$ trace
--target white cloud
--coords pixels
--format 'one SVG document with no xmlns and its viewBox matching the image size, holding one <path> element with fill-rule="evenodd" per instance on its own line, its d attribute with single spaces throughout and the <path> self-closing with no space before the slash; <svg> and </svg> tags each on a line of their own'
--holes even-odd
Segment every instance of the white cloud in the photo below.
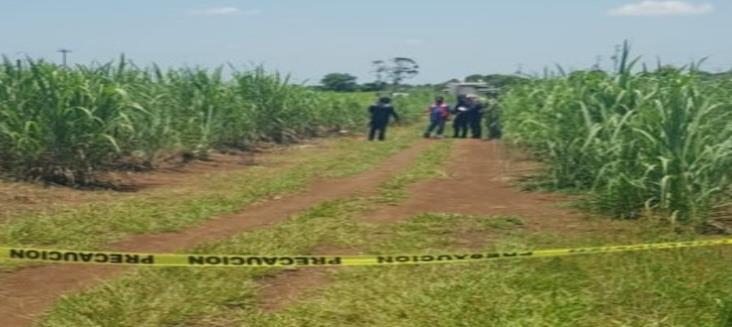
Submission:
<svg viewBox="0 0 732 327">
<path fill-rule="evenodd" d="M 263 12 L 258 9 L 242 10 L 238 8 L 234 7 L 215 7 L 211 8 L 196 10 L 192 10 L 188 12 L 190 15 L 201 16 L 216 16 L 237 15 L 254 16 L 259 15 Z"/>
<path fill-rule="evenodd" d="M 708 3 L 700 4 L 696 4 L 685 1 L 669 1 L 645 0 L 638 3 L 628 4 L 612 9 L 608 13 L 609 15 L 616 16 L 667 16 L 690 15 L 699 15 L 709 13 L 714 10 L 714 6 Z"/>
</svg>

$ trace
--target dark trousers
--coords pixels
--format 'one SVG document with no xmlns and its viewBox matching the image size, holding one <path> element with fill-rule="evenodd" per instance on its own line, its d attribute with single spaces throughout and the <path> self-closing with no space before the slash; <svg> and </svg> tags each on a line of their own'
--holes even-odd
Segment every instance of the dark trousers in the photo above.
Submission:
<svg viewBox="0 0 732 327">
<path fill-rule="evenodd" d="M 431 120 L 429 125 L 426 131 L 425 132 L 424 137 L 430 137 L 433 131 L 436 129 L 436 135 L 442 135 L 444 131 L 445 124 L 445 120 Z"/>
<path fill-rule="evenodd" d="M 482 136 L 482 115 L 480 115 L 476 116 L 470 117 L 469 124 L 470 129 L 472 138 L 480 139 Z"/>
<path fill-rule="evenodd" d="M 369 141 L 373 141 L 376 137 L 378 134 L 378 140 L 382 141 L 385 140 L 385 136 L 388 123 L 370 123 Z"/>
<path fill-rule="evenodd" d="M 465 138 L 467 137 L 468 129 L 468 122 L 467 117 L 463 114 L 458 114 L 455 118 L 453 124 L 454 137 L 456 138 L 460 137 L 461 138 Z"/>
</svg>

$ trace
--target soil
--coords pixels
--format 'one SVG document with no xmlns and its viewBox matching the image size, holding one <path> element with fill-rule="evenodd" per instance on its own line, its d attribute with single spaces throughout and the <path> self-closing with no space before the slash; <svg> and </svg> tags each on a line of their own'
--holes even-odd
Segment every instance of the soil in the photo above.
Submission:
<svg viewBox="0 0 732 327">
<path fill-rule="evenodd" d="M 205 243 L 230 237 L 245 231 L 278 223 L 321 202 L 344 197 L 373 194 L 378 190 L 378 186 L 389 179 L 392 175 L 410 165 L 429 146 L 429 142 L 418 142 L 417 144 L 389 158 L 376 168 L 356 176 L 340 178 L 328 178 L 312 182 L 305 190 L 276 200 L 253 205 L 233 214 L 222 216 L 203 223 L 190 229 L 178 232 L 135 236 L 104 248 L 119 251 L 154 252 L 173 252 L 195 247 Z M 97 284 L 101 281 L 114 277 L 129 269 L 116 267 L 69 265 L 44 265 L 31 267 L 8 273 L 0 273 L 0 326 L 29 326 L 64 294 L 79 291 Z"/>
<path fill-rule="evenodd" d="M 611 221 L 594 218 L 560 205 L 570 199 L 566 196 L 536 192 L 524 192 L 516 187 L 516 181 L 524 175 L 536 171 L 536 164 L 510 153 L 501 143 L 476 140 L 458 140 L 445 167 L 448 177 L 416 183 L 409 188 L 409 197 L 397 205 L 378 208 L 362 217 L 365 221 L 381 224 L 391 224 L 401 222 L 422 213 L 456 213 L 476 215 L 499 215 L 519 217 L 523 221 L 522 230 L 560 235 L 603 232 L 622 227 Z M 397 172 L 409 166 L 430 144 L 431 140 L 424 140 L 386 160 L 377 168 L 353 177 L 324 179 L 314 182 L 302 192 L 248 207 L 235 214 L 225 215 L 180 232 L 136 236 L 106 247 L 111 250 L 150 252 L 170 252 L 182 250 L 229 237 L 245 231 L 278 223 L 321 202 L 349 196 L 374 194 L 380 185 Z M 0 273 L 0 326 L 28 326 L 54 304 L 62 295 L 82 290 L 118 275 L 128 269 L 113 267 L 63 265 L 45 265 L 25 268 L 11 273 Z M 321 290 L 330 282 L 330 270 L 302 269 L 298 270 L 284 270 L 259 280 L 260 288 L 258 303 L 263 311 L 272 312 Z M 474 249 L 482 248 L 499 237 L 500 231 L 465 231 L 463 235 L 455 235 L 456 246 Z M 320 254 L 356 254 L 359 249 L 336 249 L 323 245 L 312 250 Z M 151 178 L 148 185 L 157 185 L 169 182 Z"/>
<path fill-rule="evenodd" d="M 516 182 L 528 173 L 535 172 L 538 167 L 534 162 L 513 158 L 500 142 L 473 140 L 462 140 L 457 142 L 446 166 L 447 178 L 416 183 L 409 188 L 410 197 L 396 206 L 382 207 L 363 218 L 370 223 L 396 223 L 422 213 L 456 213 L 469 215 L 494 216 L 520 216 L 526 228 L 545 231 L 549 230 L 557 232 L 576 232 L 585 227 L 584 221 L 591 218 L 581 213 L 561 206 L 571 198 L 554 193 L 528 192 L 521 191 Z"/>
<path fill-rule="evenodd" d="M 257 294 L 258 304 L 259 308 L 265 312 L 275 312 L 287 304 L 296 302 L 300 299 L 309 297 L 318 291 L 324 285 L 331 283 L 331 272 L 334 268 L 317 269 L 297 269 L 280 271 L 272 275 L 259 279 L 258 282 L 260 288 Z"/>
<path fill-rule="evenodd" d="M 528 232 L 537 232 L 560 235 L 603 232 L 616 228 L 621 229 L 623 224 L 605 219 L 592 217 L 560 205 L 565 203 L 571 198 L 554 193 L 524 192 L 517 187 L 517 181 L 532 173 L 536 173 L 539 166 L 534 162 L 524 159 L 520 154 L 512 153 L 500 142 L 476 140 L 457 140 L 445 168 L 449 177 L 416 183 L 408 189 L 409 197 L 397 205 L 381 207 L 365 215 L 363 219 L 371 223 L 390 224 L 401 222 L 423 213 L 454 213 L 485 216 L 512 216 L 520 218 L 523 223 L 520 227 Z M 321 289 L 327 285 L 327 276 L 312 269 L 303 269 L 297 272 L 289 272 L 281 276 L 260 281 L 263 288 L 281 291 L 260 293 L 260 303 L 266 303 L 262 308 L 267 311 L 276 311 L 305 297 L 315 291 L 302 285 L 309 285 Z M 458 235 L 454 235 L 455 247 L 477 250 L 500 238 L 499 231 L 463 231 Z M 332 252 L 323 254 L 354 254 L 359 251 L 351 248 L 350 252 Z M 293 283 L 301 286 L 292 288 Z"/>
</svg>

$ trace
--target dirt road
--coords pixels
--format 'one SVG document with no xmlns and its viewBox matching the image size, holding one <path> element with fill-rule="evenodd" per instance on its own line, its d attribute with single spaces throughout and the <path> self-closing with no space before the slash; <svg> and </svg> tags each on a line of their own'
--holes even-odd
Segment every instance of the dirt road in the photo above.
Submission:
<svg viewBox="0 0 732 327">
<path fill-rule="evenodd" d="M 569 233 L 593 233 L 619 227 L 616 222 L 590 217 L 561 205 L 569 199 L 557 194 L 534 192 L 524 192 L 519 189 L 516 179 L 528 173 L 535 173 L 537 166 L 535 162 L 519 158 L 516 154 L 512 154 L 499 142 L 469 140 L 457 140 L 444 169 L 448 177 L 420 182 L 409 187 L 409 197 L 396 206 L 384 206 L 366 214 L 362 219 L 371 223 L 386 224 L 397 223 L 424 213 L 451 213 L 486 216 L 495 215 L 520 216 L 524 227 L 530 231 L 558 234 Z M 328 284 L 329 276 L 321 271 L 304 269 L 283 272 L 279 275 L 262 280 L 262 290 L 259 301 L 264 311 L 275 311 Z M 490 235 L 469 232 L 465 235 L 459 235 L 464 247 L 479 249 L 491 240 Z"/>
<path fill-rule="evenodd" d="M 244 209 L 237 213 L 216 218 L 190 229 L 178 232 L 152 235 L 140 235 L 108 246 L 107 249 L 121 251 L 173 252 L 191 248 L 207 242 L 226 238 L 248 230 L 281 222 L 293 215 L 324 201 L 357 195 L 367 195 L 371 192 L 376 192 L 379 185 L 389 179 L 392 175 L 411 164 L 421 152 L 429 148 L 429 142 L 419 142 L 415 145 L 387 159 L 376 168 L 353 177 L 326 179 L 314 182 L 305 190 L 291 196 L 287 196 L 273 202 L 261 203 Z M 126 270 L 115 267 L 62 265 L 45 265 L 25 268 L 11 273 L 0 273 L 0 326 L 28 326 L 64 294 L 95 285 L 103 280 L 111 278 Z"/>
<path fill-rule="evenodd" d="M 396 223 L 422 213 L 455 213 L 481 215 L 509 215 L 522 217 L 526 229 L 554 233 L 593 233 L 600 224 L 588 223 L 591 219 L 575 211 L 558 206 L 565 198 L 552 194 L 522 192 L 515 185 L 515 177 L 535 167 L 533 163 L 510 156 L 501 143 L 476 140 L 456 140 L 445 167 L 448 177 L 419 182 L 408 188 L 409 196 L 397 205 L 377 208 L 363 217 L 366 221 L 383 224 Z M 424 140 L 386 160 L 375 169 L 353 177 L 330 179 L 315 182 L 302 192 L 276 200 L 248 207 L 235 214 L 219 217 L 190 229 L 173 233 L 137 236 L 108 246 L 111 250 L 162 252 L 180 251 L 206 242 L 224 239 L 242 232 L 284 221 L 289 217 L 324 201 L 376 192 L 381 184 L 401 170 L 412 165 L 418 155 L 428 148 L 432 141 Z M 62 295 L 96 285 L 99 281 L 115 277 L 125 270 L 120 268 L 65 265 L 43 265 L 0 275 L 0 326 L 28 326 L 44 312 Z M 327 272 L 312 270 L 287 271 L 262 281 L 264 289 L 261 295 L 267 297 L 261 301 L 264 310 L 275 310 L 293 301 L 310 290 L 327 284 Z M 465 244 L 486 242 L 486 235 L 464 235 Z M 604 220 L 604 230 L 608 227 Z"/>
</svg>

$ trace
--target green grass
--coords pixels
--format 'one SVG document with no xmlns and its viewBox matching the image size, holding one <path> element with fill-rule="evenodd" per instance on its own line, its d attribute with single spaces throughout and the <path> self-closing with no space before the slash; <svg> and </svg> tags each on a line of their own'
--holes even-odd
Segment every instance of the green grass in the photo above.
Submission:
<svg viewBox="0 0 732 327">
<path fill-rule="evenodd" d="M 276 269 L 215 269 L 141 269 L 86 292 L 68 296 L 61 300 L 48 317 L 37 325 L 45 326 L 164 326 L 189 325 L 189 321 L 197 317 L 222 315 L 228 310 L 252 310 L 257 287 L 255 279 L 269 274 L 276 273 Z M 354 219 L 360 213 L 387 200 L 388 192 L 378 196 L 367 198 L 356 197 L 331 201 L 320 204 L 303 213 L 275 226 L 241 234 L 236 237 L 196 249 L 199 253 L 249 253 L 266 254 L 308 253 L 315 246 L 324 244 L 340 246 L 367 246 L 368 236 L 378 234 L 375 227 L 361 223 Z M 422 154 L 418 164 L 405 170 L 394 177 L 399 183 L 390 182 L 383 187 L 394 190 L 398 184 L 402 188 L 413 182 L 439 175 L 442 163 L 447 157 L 451 142 L 439 142 Z"/>
<path fill-rule="evenodd" d="M 730 315 L 729 301 L 732 297 L 732 262 L 727 260 L 732 249 L 721 247 L 679 250 L 491 262 L 471 264 L 382 267 L 352 267 L 329 271 L 330 282 L 308 296 L 275 312 L 263 312 L 257 308 L 258 278 L 277 273 L 278 269 L 141 269 L 88 291 L 63 298 L 40 326 L 361 326 L 724 326 Z M 398 192 L 419 179 L 439 177 L 445 149 L 450 143 L 437 144 L 422 156 L 431 163 L 416 165 L 384 184 L 381 196 L 343 199 L 321 204 L 279 225 L 243 234 L 237 237 L 197 249 L 200 253 L 282 254 L 307 253 L 319 245 L 354 248 L 370 254 L 416 253 L 464 249 L 461 242 L 466 232 L 485 234 L 485 243 L 479 246 L 487 251 L 526 248 L 532 246 L 552 247 L 618 244 L 686 239 L 665 229 L 652 230 L 639 223 L 636 228 L 609 233 L 547 236 L 525 229 L 521 217 L 484 217 L 442 213 L 422 214 L 402 223 L 385 225 L 366 224 L 357 218 L 375 206 L 398 202 L 402 195 Z"/>
<path fill-rule="evenodd" d="M 300 190 L 317 176 L 346 176 L 356 174 L 372 168 L 389 156 L 411 145 L 419 137 L 416 128 L 392 129 L 389 142 L 365 142 L 361 139 L 344 138 L 336 141 L 324 151 L 304 151 L 286 152 L 283 156 L 298 156 L 291 164 L 269 167 L 254 167 L 238 172 L 227 172 L 217 177 L 211 177 L 182 195 L 174 189 L 146 192 L 120 200 L 71 207 L 48 213 L 35 213 L 10 218 L 0 226 L 0 244 L 6 245 L 58 247 L 84 249 L 95 249 L 104 244 L 130 235 L 180 230 L 218 215 L 234 212 L 255 202 Z"/>
<path fill-rule="evenodd" d="M 729 319 L 729 305 L 722 311 L 723 300 L 732 297 L 731 261 L 725 259 L 731 252 L 727 247 L 673 251 L 665 251 L 495 262 L 482 264 L 356 268 L 342 269 L 333 274 L 335 281 L 319 291 L 319 295 L 291 305 L 280 312 L 264 313 L 253 310 L 232 310 L 198 319 L 203 322 L 225 316 L 232 325 L 251 326 L 591 326 L 723 326 L 723 319 Z M 372 251 L 380 253 L 443 251 L 456 242 L 451 235 L 456 229 L 484 229 L 487 235 L 501 235 L 486 250 L 526 248 L 531 238 L 522 235 L 515 217 L 462 217 L 458 215 L 423 215 L 394 228 L 393 236 L 374 244 Z M 598 236 L 600 240 L 572 239 L 576 246 L 598 242 L 609 244 L 616 242 L 614 235 Z M 543 243 L 557 242 L 548 237 Z"/>
<path fill-rule="evenodd" d="M 414 183 L 417 181 L 428 178 L 434 178 L 447 177 L 447 172 L 435 167 L 436 163 L 442 163 L 449 154 L 452 144 L 452 140 L 444 140 L 435 145 L 432 150 L 425 152 L 425 154 L 419 158 L 412 169 L 395 177 L 383 185 L 382 189 L 384 193 L 383 199 L 390 202 L 397 202 L 408 196 L 406 186 Z"/>
<path fill-rule="evenodd" d="M 256 290 L 255 278 L 275 272 L 270 269 L 166 269 L 143 269 L 97 287 L 91 291 L 71 296 L 62 300 L 39 326 L 159 326 L 180 324 L 192 317 L 238 307 L 252 307 Z M 196 252 L 229 253 L 303 253 L 334 233 L 346 233 L 352 231 L 348 213 L 356 211 L 363 204 L 358 201 L 331 201 L 318 206 L 284 224 L 246 234 L 216 245 L 202 248 Z"/>
</svg>

